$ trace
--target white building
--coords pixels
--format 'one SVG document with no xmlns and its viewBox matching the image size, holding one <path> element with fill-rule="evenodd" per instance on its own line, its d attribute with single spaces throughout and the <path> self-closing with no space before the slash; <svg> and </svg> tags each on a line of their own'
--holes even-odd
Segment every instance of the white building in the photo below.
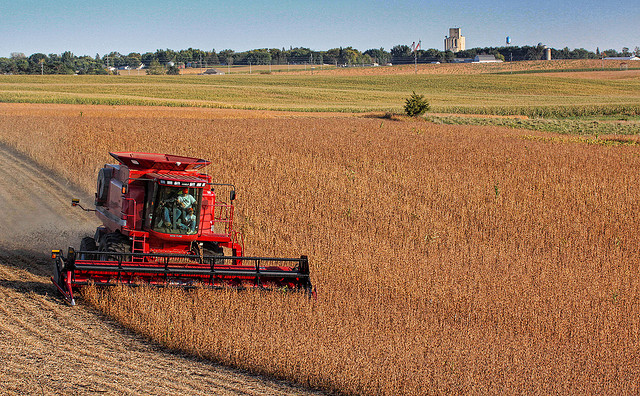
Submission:
<svg viewBox="0 0 640 396">
<path fill-rule="evenodd" d="M 496 59 L 494 55 L 476 55 L 473 61 L 473 63 L 493 63 L 502 62 L 502 60 L 500 60 Z"/>
<path fill-rule="evenodd" d="M 628 61 L 635 61 L 640 60 L 640 57 L 635 56 L 631 56 L 629 57 L 605 57 L 604 60 L 611 60 Z"/>
</svg>

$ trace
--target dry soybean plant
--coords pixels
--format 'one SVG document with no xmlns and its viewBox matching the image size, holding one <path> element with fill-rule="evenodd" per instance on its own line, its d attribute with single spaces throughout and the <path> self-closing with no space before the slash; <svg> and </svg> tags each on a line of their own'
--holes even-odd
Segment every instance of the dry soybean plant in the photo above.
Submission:
<svg viewBox="0 0 640 396">
<path fill-rule="evenodd" d="M 246 236 L 248 255 L 309 256 L 319 299 L 309 301 L 303 296 L 276 293 L 140 288 L 87 289 L 85 300 L 132 329 L 165 345 L 227 364 L 346 394 L 517 393 L 567 393 L 634 394 L 640 392 L 640 316 L 637 223 L 640 154 L 635 146 L 611 147 L 550 139 L 531 139 L 532 132 L 497 127 L 436 125 L 419 120 L 394 121 L 369 118 L 253 118 L 143 117 L 134 110 L 124 114 L 107 109 L 92 115 L 16 114 L 6 111 L 0 119 L 0 137 L 92 191 L 96 168 L 108 160 L 108 150 L 168 152 L 212 159 L 209 171 L 218 180 L 238 185 L 237 219 Z"/>
</svg>

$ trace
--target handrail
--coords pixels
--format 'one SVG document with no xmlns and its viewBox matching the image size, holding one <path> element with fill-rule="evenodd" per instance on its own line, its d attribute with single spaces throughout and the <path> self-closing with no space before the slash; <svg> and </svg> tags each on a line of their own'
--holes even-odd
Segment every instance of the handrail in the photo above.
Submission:
<svg viewBox="0 0 640 396">
<path fill-rule="evenodd" d="M 123 201 L 133 201 L 133 214 L 129 214 L 125 212 L 120 212 L 125 216 L 125 220 L 128 225 L 128 221 L 129 217 L 133 217 L 133 224 L 131 228 L 135 230 L 135 218 L 137 211 L 137 203 L 135 199 L 129 197 L 125 197 L 124 196 Z"/>
<path fill-rule="evenodd" d="M 231 239 L 233 230 L 233 221 L 234 207 L 232 204 L 220 203 L 216 202 L 214 205 L 214 210 L 213 217 L 214 223 L 223 223 L 225 227 L 223 233 L 227 234 Z"/>
</svg>

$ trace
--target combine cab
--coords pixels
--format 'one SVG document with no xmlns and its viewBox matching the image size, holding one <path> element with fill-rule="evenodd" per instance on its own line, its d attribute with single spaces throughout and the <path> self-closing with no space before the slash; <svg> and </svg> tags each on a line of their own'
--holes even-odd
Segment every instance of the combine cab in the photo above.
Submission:
<svg viewBox="0 0 640 396">
<path fill-rule="evenodd" d="M 231 287 L 240 289 L 251 288 L 303 291 L 312 294 L 307 257 L 289 258 L 244 257 L 242 235 L 233 230 L 235 189 L 233 185 L 213 183 L 210 176 L 198 171 L 211 162 L 202 159 L 153 153 L 118 152 L 110 154 L 120 163 L 107 165 L 98 174 L 95 210 L 83 208 L 77 199 L 71 205 L 95 212 L 102 223 L 93 237 L 83 237 L 78 251 L 70 247 L 65 255 L 61 250 L 53 250 L 54 267 L 52 281 L 68 302 L 74 306 L 74 288 L 92 283 L 99 285 L 132 284 L 175 285 L 185 287 L 204 285 L 216 288 Z M 223 202 L 216 193 L 218 189 L 229 191 L 229 203 Z"/>
</svg>

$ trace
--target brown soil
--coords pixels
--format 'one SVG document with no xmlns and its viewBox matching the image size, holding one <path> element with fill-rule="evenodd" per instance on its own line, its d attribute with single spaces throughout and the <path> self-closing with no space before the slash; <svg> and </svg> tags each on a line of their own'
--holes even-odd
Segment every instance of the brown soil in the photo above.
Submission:
<svg viewBox="0 0 640 396">
<path fill-rule="evenodd" d="M 83 304 L 81 298 L 77 307 L 67 306 L 58 296 L 50 280 L 50 249 L 77 245 L 82 235 L 91 235 L 96 225 L 94 216 L 70 206 L 70 198 L 81 197 L 86 204 L 90 199 L 36 166 L 26 158 L 0 144 L 0 273 L 0 389 L 2 394 L 64 395 L 107 394 L 151 395 L 218 394 L 268 395 L 275 394 L 310 394 L 310 391 L 279 381 L 255 376 L 205 361 L 171 352 L 132 333 Z"/>
</svg>

